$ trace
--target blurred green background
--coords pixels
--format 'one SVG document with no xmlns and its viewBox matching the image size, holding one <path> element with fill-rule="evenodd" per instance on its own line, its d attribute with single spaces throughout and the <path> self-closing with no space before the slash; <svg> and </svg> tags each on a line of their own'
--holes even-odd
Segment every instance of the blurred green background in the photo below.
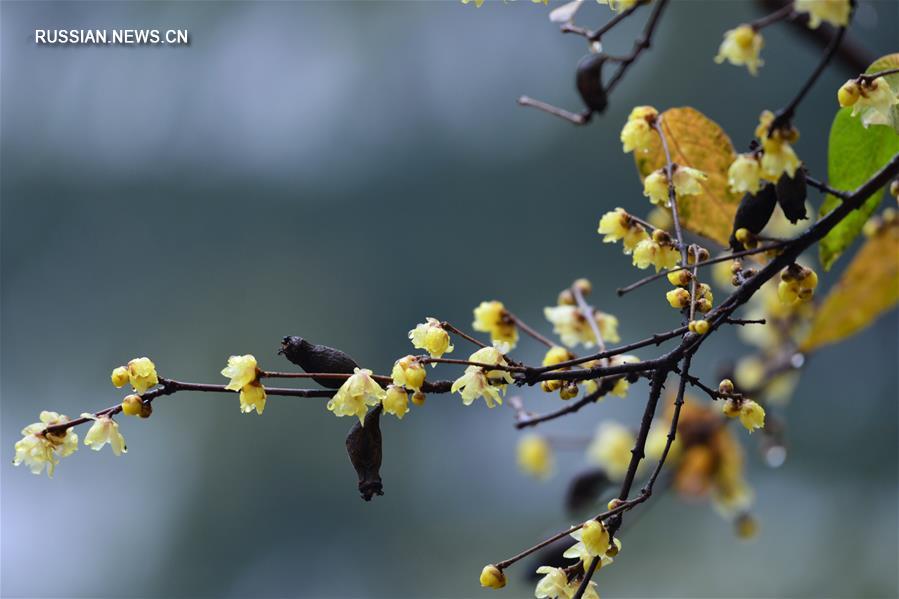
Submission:
<svg viewBox="0 0 899 599">
<path fill-rule="evenodd" d="M 622 153 L 617 135 L 632 105 L 696 105 L 725 128 L 740 149 L 749 141 L 761 110 L 783 106 L 813 66 L 821 50 L 784 25 L 768 28 L 761 76 L 712 61 L 723 31 L 762 14 L 753 2 L 674 1 L 660 26 L 656 42 L 615 92 L 608 113 L 583 129 L 514 104 L 521 93 L 577 109 L 572 70 L 585 49 L 582 39 L 561 36 L 542 5 L 489 3 L 480 10 L 454 2 L 43 2 L 2 2 L 2 469 L 2 596 L 21 597 L 477 597 L 480 566 L 504 558 L 574 521 L 562 508 L 565 479 L 585 464 L 580 452 L 561 453 L 556 478 L 540 484 L 517 473 L 512 410 L 462 406 L 457 397 L 435 396 L 401 421 L 383 419 L 385 496 L 363 503 L 342 445 L 351 421 L 329 415 L 321 400 L 271 399 L 263 417 L 241 414 L 234 396 L 182 395 L 159 400 L 152 420 L 121 422 L 130 451 L 122 458 L 84 448 L 62 462 L 53 481 L 11 466 L 19 430 L 45 408 L 73 415 L 111 405 L 123 396 L 108 383 L 111 368 L 135 356 L 150 355 L 164 377 L 217 383 L 228 354 L 253 352 L 267 369 L 286 365 L 276 354 L 281 336 L 295 334 L 345 349 L 362 364 L 382 372 L 411 349 L 405 333 L 429 314 L 468 326 L 474 304 L 493 297 L 548 334 L 541 309 L 577 276 L 593 279 L 595 304 L 619 317 L 625 343 L 673 326 L 659 285 L 618 300 L 613 288 L 638 277 L 618 248 L 602 244 L 594 229 L 601 213 L 618 205 L 647 212 L 631 157 Z M 897 320 L 895 312 L 856 338 L 813 358 L 788 409 L 790 457 L 780 470 L 768 470 L 747 443 L 761 533 L 753 543 L 740 542 L 707 504 L 693 506 L 665 496 L 627 531 L 620 559 L 597 577 L 603 597 L 897 597 Z M 189 28 L 190 47 L 52 47 L 33 44 L 34 28 Z M 852 73 L 837 66 L 822 77 L 799 112 L 799 153 L 815 174 L 824 174 L 826 142 L 837 86 Z M 861 2 L 852 34 L 875 56 L 898 50 L 899 9 L 894 1 Z M 552 434 L 589 434 L 604 417 L 636 425 L 646 386 L 640 383 L 626 400 L 613 399 L 545 429 Z M 695 366 L 711 378 L 719 361 L 746 351 L 731 331 L 710 341 Z M 607 47 L 622 54 L 642 23 L 641 16 L 608 36 Z M 519 566 L 502 597 L 533 596 Z M 587 4 L 578 21 L 595 27 L 610 15 L 606 7 Z M 534 411 L 552 410 L 553 400 L 530 390 L 525 398 Z M 520 357 L 538 361 L 540 347 L 522 342 Z"/>
</svg>

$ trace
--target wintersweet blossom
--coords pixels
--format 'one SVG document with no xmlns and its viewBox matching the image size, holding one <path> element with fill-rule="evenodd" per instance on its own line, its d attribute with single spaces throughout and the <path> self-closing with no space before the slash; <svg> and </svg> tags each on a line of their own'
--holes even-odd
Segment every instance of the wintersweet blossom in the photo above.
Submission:
<svg viewBox="0 0 899 599">
<path fill-rule="evenodd" d="M 825 21 L 836 27 L 842 27 L 848 25 L 851 11 L 850 0 L 794 0 L 793 7 L 796 12 L 804 12 L 809 14 L 809 19 L 808 26 L 813 29 L 817 28 L 821 23 Z"/>
<path fill-rule="evenodd" d="M 726 60 L 735 66 L 746 65 L 751 75 L 757 75 L 758 68 L 764 64 L 759 55 L 764 43 L 763 36 L 748 25 L 742 25 L 736 28 L 726 31 L 718 53 L 714 60 L 720 64 Z"/>
<path fill-rule="evenodd" d="M 397 419 L 402 419 L 405 414 L 409 411 L 409 406 L 408 393 L 405 388 L 395 385 L 389 385 L 386 391 L 386 395 L 382 401 L 383 408 L 386 413 L 394 415 Z"/>
<path fill-rule="evenodd" d="M 539 574 L 544 574 L 543 578 L 537 583 L 535 590 L 535 597 L 538 599 L 571 599 L 574 595 L 579 587 L 580 581 L 576 579 L 570 582 L 565 571 L 561 568 L 546 566 L 541 566 L 535 571 Z M 583 599 L 599 599 L 594 581 L 590 581 L 588 586 L 583 595 Z"/>
<path fill-rule="evenodd" d="M 339 417 L 354 415 L 359 419 L 360 424 L 364 427 L 364 420 L 368 406 L 378 405 L 386 396 L 386 392 L 372 377 L 372 370 L 358 368 L 354 368 L 354 374 L 347 379 L 327 404 L 327 409 Z"/>
<path fill-rule="evenodd" d="M 254 410 L 260 415 L 264 412 L 266 397 L 264 388 L 258 380 L 259 371 L 256 359 L 252 354 L 237 356 L 229 356 L 227 367 L 220 371 L 222 375 L 231 379 L 225 388 L 229 390 L 240 391 L 240 408 L 243 413 L 248 413 Z"/>
<path fill-rule="evenodd" d="M 76 451 L 78 447 L 78 437 L 72 428 L 67 428 L 63 434 L 53 434 L 45 432 L 48 427 L 66 423 L 70 420 L 64 415 L 48 411 L 42 411 L 39 418 L 40 422 L 34 423 L 24 428 L 21 433 L 24 437 L 15 444 L 15 455 L 13 463 L 16 467 L 23 463 L 28 466 L 33 474 L 40 475 L 46 466 L 48 476 L 52 477 L 60 457 L 67 457 Z"/>
<path fill-rule="evenodd" d="M 484 367 L 473 365 L 466 367 L 464 374 L 451 385 L 451 393 L 459 393 L 465 405 L 470 405 L 479 397 L 483 397 L 489 409 L 503 403 L 501 393 L 505 393 L 506 385 L 513 382 L 511 374 L 506 370 L 499 369 L 486 371 Z M 470 355 L 469 361 L 496 366 L 507 366 L 507 362 L 500 351 L 494 347 L 485 347 Z"/>
<path fill-rule="evenodd" d="M 577 306 L 563 305 L 543 308 L 546 319 L 554 326 L 554 331 L 566 346 L 573 347 L 580 343 L 587 347 L 593 347 L 597 342 L 592 328 Z M 621 341 L 617 330 L 619 320 L 613 315 L 594 309 L 594 318 L 604 342 L 615 343 Z"/>
<path fill-rule="evenodd" d="M 777 129 L 770 131 L 770 127 L 775 117 L 773 113 L 766 110 L 760 116 L 760 120 L 755 132 L 762 145 L 763 152 L 760 164 L 762 177 L 775 182 L 785 173 L 792 178 L 801 163 L 790 144 L 798 139 L 798 131 L 793 128 L 786 130 Z"/>
<path fill-rule="evenodd" d="M 524 472 L 536 478 L 541 479 L 548 477 L 551 473 L 554 465 L 552 449 L 547 440 L 539 434 L 529 434 L 522 437 L 517 446 L 517 459 L 520 469 Z"/>
<path fill-rule="evenodd" d="M 838 91 L 838 101 L 842 107 L 852 107 L 852 116 L 859 116 L 864 127 L 872 125 L 881 125 L 894 126 L 894 120 L 893 107 L 899 103 L 899 99 L 885 78 L 881 76 L 869 81 L 848 80 Z"/>
<path fill-rule="evenodd" d="M 619 207 L 612 211 L 606 213 L 601 217 L 598 228 L 598 233 L 604 235 L 603 242 L 610 243 L 623 240 L 623 250 L 626 256 L 631 254 L 638 244 L 649 236 L 644 227 L 633 219 L 626 211 Z"/>
<path fill-rule="evenodd" d="M 148 357 L 142 357 L 129 361 L 127 366 L 130 383 L 137 393 L 143 393 L 148 389 L 158 384 L 158 378 L 154 363 Z"/>
<path fill-rule="evenodd" d="M 648 152 L 654 140 L 656 134 L 653 129 L 653 124 L 658 116 L 658 111 L 652 106 L 638 106 L 632 110 L 621 132 L 620 139 L 625 153 L 633 151 L 639 153 Z"/>
<path fill-rule="evenodd" d="M 429 316 L 424 323 L 418 324 L 413 330 L 409 331 L 408 336 L 415 348 L 427 351 L 432 358 L 440 358 L 443 354 L 452 352 L 454 348 L 451 342 L 448 332 L 442 328 L 440 321 Z M 432 363 L 432 367 L 437 365 Z"/>
<path fill-rule="evenodd" d="M 114 455 L 119 456 L 127 451 L 125 440 L 119 429 L 118 424 L 109 415 L 102 415 L 98 416 L 90 413 L 84 413 L 80 416 L 95 421 L 84 437 L 84 444 L 96 451 L 101 450 L 106 444 L 110 445 Z"/>
<path fill-rule="evenodd" d="M 728 183 L 731 190 L 735 193 L 747 193 L 756 194 L 761 187 L 761 166 L 759 161 L 755 154 L 739 154 L 730 166 L 728 170 Z"/>
<path fill-rule="evenodd" d="M 492 343 L 500 342 L 508 344 L 510 349 L 516 345 L 518 338 L 518 332 L 515 322 L 511 317 L 501 301 L 492 300 L 482 302 L 473 310 L 474 320 L 472 327 L 477 331 L 490 333 Z"/>
<path fill-rule="evenodd" d="M 394 385 L 403 387 L 415 391 L 419 391 L 424 383 L 426 376 L 426 371 L 415 356 L 409 355 L 396 361 L 391 374 Z"/>
</svg>

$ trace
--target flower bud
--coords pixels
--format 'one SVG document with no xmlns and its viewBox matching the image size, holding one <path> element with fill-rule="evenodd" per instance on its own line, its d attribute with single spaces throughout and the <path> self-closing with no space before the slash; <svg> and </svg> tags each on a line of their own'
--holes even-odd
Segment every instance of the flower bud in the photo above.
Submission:
<svg viewBox="0 0 899 599">
<path fill-rule="evenodd" d="M 118 388 L 122 387 L 128 383 L 130 379 L 127 367 L 119 366 L 114 369 L 111 374 L 111 380 L 113 385 Z"/>
<path fill-rule="evenodd" d="M 837 94 L 840 107 L 849 107 L 854 105 L 858 100 L 860 96 L 860 88 L 855 80 L 850 79 L 840 87 Z"/>
<path fill-rule="evenodd" d="M 592 284 L 588 279 L 584 278 L 578 278 L 573 284 L 573 288 L 579 291 L 584 297 L 590 294 L 592 290 Z"/>
<path fill-rule="evenodd" d="M 561 306 L 564 305 L 576 305 L 576 300 L 571 290 L 569 289 L 565 289 L 558 294 L 557 304 Z"/>
<path fill-rule="evenodd" d="M 689 323 L 688 327 L 690 331 L 699 335 L 703 335 L 707 333 L 709 329 L 709 323 L 705 320 L 694 320 Z"/>
<path fill-rule="evenodd" d="M 421 406 L 425 404 L 426 397 L 424 393 L 420 391 L 416 391 L 411 398 L 412 403 L 417 406 Z"/>
<path fill-rule="evenodd" d="M 149 418 L 152 414 L 153 409 L 152 408 L 152 404 L 148 401 L 142 401 L 140 408 L 139 417 L 143 419 Z"/>
<path fill-rule="evenodd" d="M 729 395 L 734 393 L 735 388 L 733 382 L 729 379 L 724 379 L 719 382 L 718 391 L 720 393 Z"/>
<path fill-rule="evenodd" d="M 494 565 L 486 565 L 482 570 L 479 580 L 482 587 L 500 589 L 504 587 L 506 583 L 506 579 L 502 571 Z"/>
<path fill-rule="evenodd" d="M 559 395 L 562 400 L 568 400 L 573 398 L 577 396 L 578 392 L 578 385 L 574 382 L 570 381 L 564 383 L 559 391 Z"/>
<path fill-rule="evenodd" d="M 693 278 L 692 273 L 685 269 L 680 270 L 668 273 L 667 278 L 672 285 L 679 287 L 685 287 L 689 285 Z"/>
<path fill-rule="evenodd" d="M 712 303 L 709 299 L 705 298 L 701 298 L 695 302 L 696 310 L 700 312 L 705 313 L 709 312 L 713 308 Z"/>
<path fill-rule="evenodd" d="M 131 416 L 135 416 L 139 415 L 141 411 L 142 401 L 140 395 L 133 394 L 125 397 L 122 402 L 122 412 L 126 415 Z"/>
<path fill-rule="evenodd" d="M 676 288 L 666 293 L 666 299 L 673 308 L 680 309 L 687 307 L 690 303 L 690 292 L 683 288 Z"/>
</svg>

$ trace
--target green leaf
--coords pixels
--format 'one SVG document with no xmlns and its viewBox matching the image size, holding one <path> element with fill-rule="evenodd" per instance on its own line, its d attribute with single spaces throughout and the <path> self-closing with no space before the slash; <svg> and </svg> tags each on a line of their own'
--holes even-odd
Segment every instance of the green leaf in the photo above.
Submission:
<svg viewBox="0 0 899 599">
<path fill-rule="evenodd" d="M 899 135 L 891 126 L 875 125 L 865 128 L 858 117 L 851 117 L 851 108 L 843 108 L 838 111 L 831 127 L 828 154 L 828 179 L 831 186 L 843 190 L 852 190 L 866 181 L 892 158 L 899 150 Z M 822 239 L 819 248 L 819 257 L 825 270 L 829 270 L 835 261 L 855 239 L 861 231 L 865 223 L 880 203 L 883 192 L 882 188 L 871 195 L 858 210 L 851 213 Z M 884 57 L 873 63 L 867 72 L 874 72 L 899 66 L 899 54 L 893 54 Z M 824 216 L 840 204 L 841 200 L 829 194 L 819 209 L 819 216 Z M 899 89 L 899 77 L 889 76 L 890 86 Z"/>
</svg>

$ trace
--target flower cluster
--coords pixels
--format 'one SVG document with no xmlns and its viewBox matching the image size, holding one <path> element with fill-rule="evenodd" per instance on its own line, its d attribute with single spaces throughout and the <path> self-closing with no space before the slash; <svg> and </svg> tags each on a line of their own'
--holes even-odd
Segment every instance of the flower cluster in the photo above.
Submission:
<svg viewBox="0 0 899 599">
<path fill-rule="evenodd" d="M 49 411 L 41 411 L 38 422 L 29 425 L 22 430 L 23 438 L 15 444 L 15 455 L 13 463 L 17 466 L 24 463 L 30 469 L 33 474 L 41 474 L 46 466 L 48 476 L 52 477 L 60 458 L 69 456 L 78 449 L 78 436 L 71 428 L 67 428 L 60 434 L 47 432 L 48 427 L 68 423 L 69 419 L 64 415 Z"/>
<path fill-rule="evenodd" d="M 508 370 L 500 369 L 493 369 L 489 370 L 481 366 L 471 365 L 465 368 L 464 374 L 453 382 L 451 389 L 452 393 L 459 393 L 465 405 L 470 405 L 479 397 L 483 397 L 489 409 L 502 402 L 502 396 L 505 392 L 506 386 L 514 381 Z M 493 366 L 508 366 L 503 354 L 496 347 L 485 347 L 470 355 L 468 361 Z"/>
<path fill-rule="evenodd" d="M 651 203 L 661 206 L 670 206 L 670 187 L 673 183 L 674 191 L 678 200 L 687 195 L 697 195 L 702 193 L 702 182 L 707 179 L 707 175 L 698 169 L 680 165 L 674 164 L 670 183 L 665 167 L 658 169 L 649 174 L 644 180 L 644 196 L 649 197 Z"/>
<path fill-rule="evenodd" d="M 658 229 L 653 232 L 652 237 L 648 237 L 639 242 L 633 252 L 633 265 L 640 269 L 645 269 L 651 265 L 655 267 L 656 272 L 676 266 L 682 256 L 675 241 L 667 232 Z"/>
<path fill-rule="evenodd" d="M 111 374 L 111 381 L 115 387 L 120 388 L 129 383 L 139 395 L 158 384 L 158 378 L 154 363 L 147 356 L 130 360 L 127 365 L 116 367 Z"/>
<path fill-rule="evenodd" d="M 795 264 L 793 264 L 781 271 L 781 280 L 778 286 L 778 295 L 784 304 L 791 305 L 807 302 L 811 300 L 818 283 L 818 278 L 816 273 L 812 269 Z"/>
<path fill-rule="evenodd" d="M 752 27 L 744 24 L 734 29 L 728 30 L 724 35 L 724 39 L 719 48 L 719 52 L 715 58 L 715 62 L 720 64 L 726 60 L 735 66 L 746 65 L 751 75 L 756 76 L 758 68 L 764 64 L 760 57 L 760 52 L 764 44 L 763 36 Z"/>
<path fill-rule="evenodd" d="M 514 320 L 501 302 L 494 300 L 483 302 L 474 309 L 474 321 L 471 326 L 477 331 L 490 333 L 492 343 L 506 343 L 510 350 L 516 346 L 518 338 L 518 331 Z"/>
<path fill-rule="evenodd" d="M 838 101 L 841 107 L 852 107 L 852 116 L 859 116 L 864 127 L 871 125 L 882 125 L 895 126 L 892 107 L 899 104 L 899 98 L 884 77 L 878 77 L 872 80 L 864 80 L 850 79 L 838 89 Z"/>
<path fill-rule="evenodd" d="M 451 342 L 448 332 L 442 327 L 440 322 L 434 318 L 428 317 L 425 323 L 418 324 L 413 330 L 409 331 L 408 336 L 415 348 L 427 351 L 432 358 L 441 358 L 443 354 L 452 352 L 454 348 Z"/>
<path fill-rule="evenodd" d="M 231 381 L 224 387 L 229 390 L 240 391 L 240 408 L 242 413 L 248 413 L 254 410 L 261 416 L 266 405 L 266 395 L 264 387 L 259 381 L 259 371 L 255 357 L 249 354 L 237 356 L 230 356 L 226 367 L 220 373 Z"/>
<path fill-rule="evenodd" d="M 797 141 L 799 137 L 798 130 L 793 127 L 770 129 L 775 117 L 773 113 L 767 110 L 762 112 L 755 134 L 762 146 L 762 156 L 760 161 L 761 177 L 771 181 L 775 182 L 785 173 L 792 179 L 801 163 L 791 145 Z"/>
<path fill-rule="evenodd" d="M 581 312 L 577 306 L 564 304 L 544 308 L 544 316 L 554 326 L 554 331 L 565 345 L 569 347 L 574 347 L 581 344 L 588 348 L 598 344 L 594 331 L 587 319 Z M 593 317 L 601 336 L 605 342 L 616 343 L 620 341 L 618 330 L 618 319 L 612 315 L 594 309 Z"/>
</svg>

